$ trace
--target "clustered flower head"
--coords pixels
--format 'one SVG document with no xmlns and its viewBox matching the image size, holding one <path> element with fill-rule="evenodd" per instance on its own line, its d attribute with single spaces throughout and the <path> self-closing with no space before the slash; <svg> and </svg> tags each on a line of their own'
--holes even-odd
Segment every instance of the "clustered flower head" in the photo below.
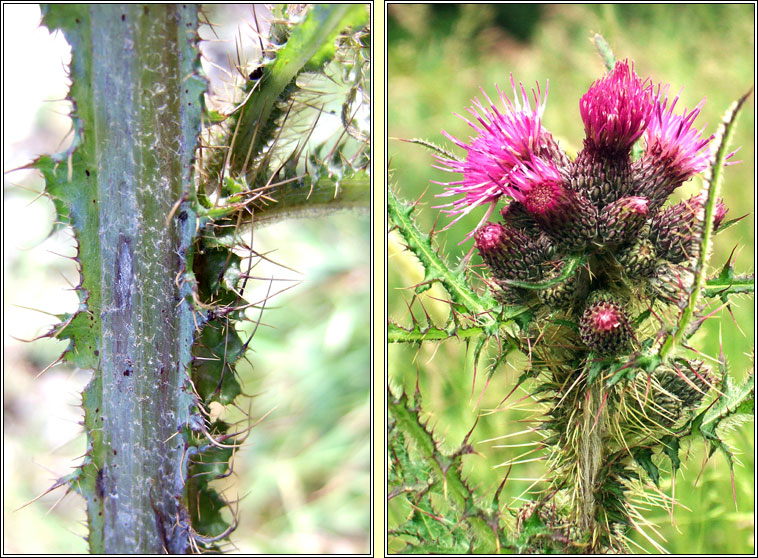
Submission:
<svg viewBox="0 0 758 558">
<path fill-rule="evenodd" d="M 573 306 L 581 299 L 582 306 L 576 310 L 582 338 L 588 347 L 602 353 L 629 347 L 628 325 L 621 301 L 592 298 L 593 292 L 607 289 L 621 277 L 670 287 L 674 268 L 696 254 L 702 219 L 703 197 L 697 196 L 666 208 L 662 207 L 672 192 L 711 163 L 710 140 L 694 124 L 705 100 L 690 110 L 677 110 L 678 95 L 671 100 L 668 85 L 655 87 L 649 79 L 641 79 L 628 61 L 618 61 L 610 72 L 596 81 L 579 101 L 579 111 L 585 130 L 583 148 L 572 162 L 542 124 L 548 94 L 537 86 L 530 96 L 511 76 L 512 100 L 499 89 L 500 108 L 485 95 L 486 103 L 475 100 L 466 121 L 475 133 L 467 142 L 444 134 L 467 153 L 461 160 L 437 156 L 439 168 L 461 175 L 460 179 L 448 182 L 442 195 L 456 198 L 441 208 L 458 220 L 478 207 L 487 207 L 479 226 L 466 237 L 475 236 L 475 245 L 492 274 L 495 292 L 503 301 Z M 585 268 L 565 278 L 563 287 L 548 280 L 559 276 L 567 260 L 579 255 L 585 256 Z M 518 288 L 512 281 L 549 281 L 550 291 Z M 714 213 L 714 228 L 720 225 L 727 210 L 719 200 Z M 500 223 L 485 223 L 503 201 Z M 632 151 L 639 142 L 641 155 L 632 158 Z"/>
</svg>

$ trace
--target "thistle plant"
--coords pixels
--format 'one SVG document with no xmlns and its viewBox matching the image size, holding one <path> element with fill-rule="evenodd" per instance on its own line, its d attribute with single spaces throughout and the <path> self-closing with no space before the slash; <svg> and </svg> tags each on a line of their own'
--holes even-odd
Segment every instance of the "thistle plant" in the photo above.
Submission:
<svg viewBox="0 0 758 558">
<path fill-rule="evenodd" d="M 738 385 L 733 379 L 724 354 L 704 355 L 691 345 L 693 334 L 736 295 L 753 292 L 753 275 L 736 275 L 731 258 L 714 274 L 707 265 L 714 236 L 735 223 L 720 197 L 722 177 L 736 160 L 728 145 L 739 111 L 752 92 L 744 94 L 728 109 L 716 133 L 707 136 L 695 123 L 705 100 L 687 111 L 665 85 L 639 76 L 632 60 L 615 60 L 602 36 L 594 38 L 608 69 L 578 101 L 585 134 L 581 150 L 572 160 L 543 124 L 549 87 L 528 89 L 511 75 L 509 93 L 498 88 L 495 102 L 482 90 L 483 100 L 474 100 L 465 120 L 473 132 L 467 141 L 444 133 L 464 153 L 461 157 L 426 140 L 411 140 L 430 149 L 438 167 L 454 175 L 438 194 L 452 228 L 468 213 L 482 214 L 479 224 L 464 237 L 474 246 L 457 268 L 451 268 L 413 221 L 414 208 L 389 192 L 389 215 L 392 228 L 425 268 L 425 280 L 416 287 L 417 295 L 437 281 L 448 292 L 450 313 L 444 326 L 415 312 L 410 326 L 389 321 L 389 342 L 419 344 L 456 336 L 472 343 L 475 366 L 488 344 L 495 347 L 488 376 L 513 353 L 526 357 L 520 378 L 500 397 L 505 402 L 521 386 L 536 404 L 530 428 L 540 439 L 524 456 L 542 450 L 547 482 L 526 504 L 509 507 L 500 497 L 503 484 L 494 494 L 479 496 L 463 474 L 462 457 L 474 451 L 466 440 L 456 451 L 445 450 L 422 413 L 421 393 L 410 394 L 390 385 L 390 498 L 404 497 L 412 508 L 391 532 L 407 552 L 414 548 L 467 552 L 596 553 L 630 552 L 630 532 L 653 529 L 644 512 L 650 503 L 673 511 L 677 499 L 660 491 L 661 475 L 677 476 L 688 439 L 702 438 L 710 453 L 721 452 L 731 470 L 735 458 L 723 438 L 724 428 L 752 417 L 754 401 L 753 371 Z M 688 179 L 703 174 L 702 192 L 677 203 L 668 200 Z M 483 269 L 475 269 L 470 263 L 474 251 L 482 258 Z M 482 288 L 472 287 L 478 275 Z"/>
<path fill-rule="evenodd" d="M 254 227 L 292 217 L 368 205 L 369 180 L 370 38 L 369 11 L 366 5 L 275 7 L 268 34 L 258 31 L 262 60 L 246 60 L 239 52 L 230 70 L 238 76 L 224 105 L 211 96 L 201 69 L 198 28 L 203 17 L 196 5 L 55 5 L 43 7 L 43 25 L 62 31 L 72 48 L 70 95 L 73 142 L 63 153 L 44 155 L 27 166 L 40 172 L 57 214 L 56 230 L 67 228 L 75 238 L 79 305 L 44 335 L 67 343 L 59 361 L 93 372 L 82 395 L 87 451 L 74 471 L 57 479 L 49 491 L 62 488 L 86 499 L 89 549 L 94 553 L 187 553 L 225 550 L 239 521 L 236 506 L 215 482 L 234 474 L 234 459 L 256 422 L 248 411 L 238 369 L 247 358 L 268 300 L 279 290 L 273 278 L 257 276 L 256 265 L 274 259 L 254 246 Z M 250 295 L 263 282 L 265 294 Z"/>
</svg>

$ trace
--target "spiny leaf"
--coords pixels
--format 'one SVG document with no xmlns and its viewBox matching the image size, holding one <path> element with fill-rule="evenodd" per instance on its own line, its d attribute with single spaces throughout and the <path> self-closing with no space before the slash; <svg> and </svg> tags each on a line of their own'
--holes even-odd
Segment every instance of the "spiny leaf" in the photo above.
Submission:
<svg viewBox="0 0 758 558">
<path fill-rule="evenodd" d="M 453 301 L 471 316 L 476 316 L 476 321 L 484 325 L 494 323 L 492 312 L 499 309 L 497 303 L 488 295 L 479 295 L 467 286 L 463 270 L 451 270 L 449 266 L 433 248 L 429 235 L 422 233 L 416 226 L 411 216 L 414 207 L 401 204 L 390 187 L 388 191 L 388 215 L 391 222 L 397 229 L 409 249 L 423 264 L 425 271 L 425 281 L 439 281 L 452 297 Z M 518 312 L 506 310 L 509 318 Z"/>
<path fill-rule="evenodd" d="M 703 292 L 703 296 L 711 298 L 715 297 L 719 297 L 723 302 L 727 302 L 729 296 L 739 294 L 754 294 L 755 278 L 753 274 L 735 275 L 733 266 L 727 269 L 723 269 L 720 275 L 706 280 L 706 286 Z"/>
<path fill-rule="evenodd" d="M 296 26 L 284 47 L 277 52 L 275 62 L 268 67 L 255 94 L 250 96 L 240 111 L 239 121 L 240 125 L 230 158 L 230 163 L 233 175 L 237 174 L 244 168 L 249 152 L 258 153 L 263 145 L 270 139 L 264 128 L 272 129 L 270 125 L 273 110 L 281 101 L 281 96 L 285 88 L 292 86 L 297 75 L 305 69 L 318 68 L 332 56 L 336 48 L 334 41 L 340 31 L 355 25 L 360 25 L 369 17 L 365 5 L 344 5 L 316 5 L 308 13 L 305 20 Z"/>
<path fill-rule="evenodd" d="M 439 552 L 468 552 L 493 553 L 510 546 L 501 526 L 498 502 L 491 505 L 482 504 L 462 477 L 462 456 L 474 452 L 466 442 L 453 453 L 443 453 L 420 417 L 420 394 L 412 404 L 405 393 L 396 398 L 388 389 L 389 411 L 390 415 L 389 448 L 391 458 L 390 491 L 391 497 L 406 497 L 413 511 L 401 526 L 390 530 L 390 535 L 401 540 L 411 537 L 413 541 L 403 551 L 416 552 L 423 547 Z M 407 442 L 414 446 L 417 456 L 411 458 L 406 449 Z"/>
<path fill-rule="evenodd" d="M 652 461 L 653 451 L 651 448 L 645 447 L 640 447 L 633 450 L 633 455 L 635 460 L 645 471 L 653 482 L 658 486 L 659 484 L 660 476 L 658 468 Z"/>
<path fill-rule="evenodd" d="M 419 323 L 415 323 L 411 328 L 407 329 L 390 321 L 387 326 L 387 340 L 391 343 L 403 342 L 408 343 L 414 343 L 424 341 L 438 341 L 455 337 L 463 339 L 482 335 L 485 331 L 484 328 L 476 326 L 472 327 L 462 327 L 452 330 L 439 328 L 432 325 L 424 327 Z"/>
<path fill-rule="evenodd" d="M 754 381 L 754 374 L 750 373 L 742 384 L 735 386 L 728 376 L 721 388 L 723 395 L 708 409 L 704 413 L 700 428 L 700 432 L 714 433 L 719 425 L 738 415 L 752 415 L 754 411 L 755 390 Z"/>
</svg>

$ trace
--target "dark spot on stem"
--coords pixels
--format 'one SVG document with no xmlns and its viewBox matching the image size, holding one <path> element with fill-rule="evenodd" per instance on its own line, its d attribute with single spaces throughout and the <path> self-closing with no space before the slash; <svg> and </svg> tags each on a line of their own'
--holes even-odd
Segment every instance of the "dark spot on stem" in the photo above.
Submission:
<svg viewBox="0 0 758 558">
<path fill-rule="evenodd" d="M 88 169 L 85 169 L 85 173 L 88 178 L 90 175 L 90 173 Z"/>
<path fill-rule="evenodd" d="M 131 369 L 126 369 L 125 371 L 124 369 L 123 375 L 129 377 L 132 371 Z"/>
<path fill-rule="evenodd" d="M 121 21 L 125 21 L 125 14 L 122 14 L 121 17 Z"/>
<path fill-rule="evenodd" d="M 181 222 L 182 222 L 186 221 L 187 217 L 187 212 L 185 211 L 181 211 L 178 217 Z"/>
<path fill-rule="evenodd" d="M 95 486 L 97 495 L 102 499 L 104 498 L 104 478 L 105 468 L 102 468 L 97 472 Z"/>
</svg>

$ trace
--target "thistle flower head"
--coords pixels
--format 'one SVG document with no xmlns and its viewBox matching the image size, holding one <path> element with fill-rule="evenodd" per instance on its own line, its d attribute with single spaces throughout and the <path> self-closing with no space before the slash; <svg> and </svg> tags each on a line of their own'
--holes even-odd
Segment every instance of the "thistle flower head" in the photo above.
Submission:
<svg viewBox="0 0 758 558">
<path fill-rule="evenodd" d="M 648 125 L 653 108 L 652 99 L 652 85 L 648 80 L 642 81 L 626 61 L 618 61 L 611 72 L 594 83 L 580 101 L 580 112 L 585 128 L 587 147 L 605 154 L 627 154 L 636 140 L 640 137 Z"/>
<path fill-rule="evenodd" d="M 501 250 L 501 248 L 504 244 L 504 241 L 507 237 L 507 228 L 497 223 L 487 223 L 476 231 L 475 238 L 475 244 L 480 253 L 484 256 L 490 256 Z"/>
<path fill-rule="evenodd" d="M 648 416 L 656 423 L 666 428 L 672 427 L 687 410 L 698 406 L 715 381 L 709 369 L 702 361 L 679 359 L 671 365 L 662 365 L 656 368 L 653 377 L 662 390 L 654 392 L 654 403 L 648 412 Z"/>
<path fill-rule="evenodd" d="M 509 187 L 511 171 L 538 150 L 542 144 L 547 143 L 549 134 L 541 128 L 541 118 L 547 98 L 547 88 L 543 97 L 539 85 L 533 93 L 534 109 L 524 87 L 520 83 L 520 96 L 512 76 L 513 102 L 497 87 L 498 94 L 505 110 L 501 112 L 482 90 L 489 107 L 474 99 L 473 106 L 468 109 L 473 117 L 470 121 L 464 118 L 477 134 L 466 143 L 444 132 L 445 136 L 467 152 L 464 160 L 437 157 L 441 169 L 462 174 L 462 179 L 442 184 L 447 187 L 446 191 L 438 196 L 463 196 L 442 207 L 450 207 L 446 212 L 457 216 L 450 225 L 478 206 L 492 205 L 502 196 L 511 194 Z"/>
<path fill-rule="evenodd" d="M 661 211 L 651 220 L 652 237 L 659 255 L 672 262 L 679 263 L 694 255 L 697 244 L 697 237 L 701 229 L 702 209 L 705 198 L 705 194 L 698 194 L 688 199 L 671 206 Z M 716 199 L 713 215 L 713 231 L 718 230 L 728 210 L 721 199 Z"/>
<path fill-rule="evenodd" d="M 545 258 L 544 246 L 540 241 L 530 238 L 528 234 L 517 228 L 499 223 L 486 223 L 475 232 L 475 246 L 484 261 L 492 271 L 496 279 L 506 280 L 513 279 L 534 279 L 538 273 L 538 265 Z"/>
<path fill-rule="evenodd" d="M 597 292 L 587 304 L 580 321 L 580 333 L 582 340 L 587 347 L 601 354 L 610 354 L 624 350 L 629 346 L 632 335 L 628 315 L 618 300 L 606 293 Z"/>
<path fill-rule="evenodd" d="M 707 147 L 714 135 L 704 138 L 702 135 L 704 128 L 699 131 L 692 126 L 705 102 L 705 97 L 689 112 L 685 109 L 682 114 L 674 114 L 675 105 L 679 99 L 678 94 L 669 105 L 668 90 L 667 84 L 660 92 L 654 104 L 653 114 L 645 133 L 645 156 L 653 159 L 670 178 L 680 183 L 696 174 L 705 170 L 709 166 L 710 154 Z"/>
<path fill-rule="evenodd" d="M 591 203 L 569 187 L 568 181 L 553 162 L 534 156 L 514 169 L 510 175 L 511 183 L 508 190 L 509 195 L 522 204 L 527 214 L 547 233 L 557 242 L 574 247 L 581 245 L 595 236 L 596 230 L 597 210 Z"/>
<path fill-rule="evenodd" d="M 550 191 L 557 193 L 564 190 L 562 185 L 563 179 L 557 168 L 553 164 L 538 157 L 531 156 L 511 171 L 510 182 L 507 192 L 510 197 L 523 204 L 527 205 L 527 211 L 532 212 L 529 208 L 530 202 L 526 201 L 531 199 L 533 204 L 538 197 L 543 199 L 537 205 L 551 205 L 545 194 Z M 545 211 L 545 209 L 534 208 L 538 211 Z"/>
<path fill-rule="evenodd" d="M 649 199 L 639 196 L 628 196 L 619 199 L 607 206 L 601 214 L 599 235 L 602 241 L 607 244 L 620 244 L 629 240 L 635 235 L 644 224 L 649 213 Z"/>
</svg>

